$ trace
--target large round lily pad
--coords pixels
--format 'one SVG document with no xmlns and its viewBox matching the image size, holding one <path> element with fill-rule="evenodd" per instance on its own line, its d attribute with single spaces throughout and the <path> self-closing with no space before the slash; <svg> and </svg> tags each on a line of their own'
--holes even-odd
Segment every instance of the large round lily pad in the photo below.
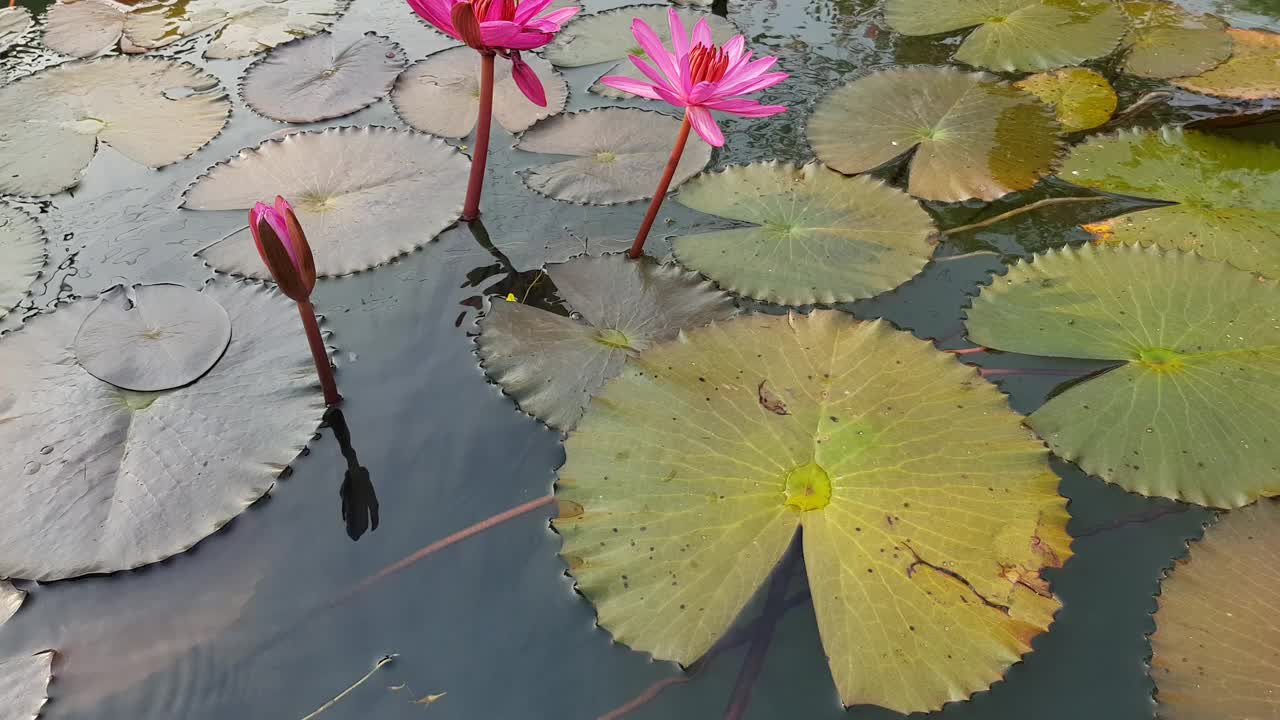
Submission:
<svg viewBox="0 0 1280 720">
<path fill-rule="evenodd" d="M 1117 94 L 1105 77 L 1093 70 L 1085 68 L 1069 68 L 1033 75 L 1015 83 L 1015 87 L 1032 93 L 1054 109 L 1055 116 L 1066 132 L 1077 132 L 1102 125 L 1110 120 L 1118 104 Z"/>
<path fill-rule="evenodd" d="M 9 658 L 0 660 L 0 708 L 3 708 L 5 720 L 34 720 L 40 716 L 41 710 L 47 702 L 47 688 L 52 675 L 53 651 L 47 651 L 33 655 Z"/>
<path fill-rule="evenodd" d="M 538 193 L 561 201 L 605 205 L 651 198 L 668 161 L 681 124 L 681 120 L 659 113 L 631 108 L 603 108 L 562 115 L 540 122 L 521 136 L 515 147 L 528 152 L 573 156 L 577 158 L 535 167 L 523 174 L 526 185 Z M 694 134 L 690 136 L 670 187 L 676 187 L 703 169 L 710 161 L 711 147 Z"/>
<path fill-rule="evenodd" d="M 672 48 L 667 5 L 633 5 L 576 17 L 557 34 L 555 39 L 544 51 L 544 56 L 555 65 L 563 67 L 577 67 L 602 63 L 612 63 L 611 67 L 601 75 L 618 75 L 644 81 L 649 81 L 627 58 L 630 54 L 644 58 L 645 54 L 632 35 L 631 26 L 634 19 L 644 20 L 667 48 Z M 677 12 L 687 29 L 692 29 L 699 19 L 706 19 L 715 44 L 722 45 L 739 32 L 735 26 L 723 17 L 688 8 L 678 8 Z M 591 92 L 613 98 L 633 98 L 632 94 L 604 85 L 597 81 L 591 88 Z"/>
<path fill-rule="evenodd" d="M 469 135 L 475 127 L 479 108 L 480 56 L 469 47 L 457 47 L 440 51 L 413 65 L 400 75 L 390 97 L 399 116 L 411 127 L 445 137 L 460 138 Z M 529 100 L 514 82 L 511 62 L 504 61 L 496 63 L 493 105 L 493 119 L 510 133 L 525 131 L 536 122 L 562 111 L 568 99 L 568 84 L 545 59 L 533 54 L 523 58 L 539 78 L 546 93 L 547 106 L 541 107 Z"/>
<path fill-rule="evenodd" d="M 186 191 L 182 207 L 194 210 L 248 210 L 256 202 L 282 194 L 291 203 L 310 242 L 319 276 L 337 276 L 371 268 L 418 248 L 455 222 L 461 212 L 470 165 L 465 156 L 439 138 L 411 131 L 377 127 L 344 127 L 294 134 L 264 143 L 214 167 Z M 262 279 L 270 278 L 247 228 L 200 251 L 201 257 L 217 270 Z"/>
<path fill-rule="evenodd" d="M 315 122 L 351 114 L 378 101 L 389 91 L 405 63 L 404 53 L 394 41 L 370 32 L 352 41 L 340 40 L 325 32 L 282 45 L 247 69 L 241 91 L 247 105 L 262 115 L 279 121 L 300 123 Z"/>
<path fill-rule="evenodd" d="M 808 125 L 808 137 L 818 158 L 835 170 L 850 174 L 873 170 L 914 149 L 908 192 L 920 198 L 951 202 L 975 198 L 989 200 L 1030 187 L 1050 172 L 1058 152 L 1060 128 L 1047 107 L 1033 96 L 986 75 L 939 67 L 913 67 L 878 71 L 840 87 L 819 103 Z"/>
<path fill-rule="evenodd" d="M 3 52 L 22 40 L 34 24 L 30 11 L 24 7 L 14 6 L 0 8 L 0 52 Z"/>
<path fill-rule="evenodd" d="M 998 391 L 952 357 L 881 321 L 861 323 L 838 311 L 819 311 L 810 316 L 749 315 L 690 333 L 640 354 L 601 392 L 565 445 L 567 457 L 557 488 L 564 556 L 581 592 L 595 604 L 600 624 L 621 644 L 687 665 L 704 654 L 734 620 L 779 560 L 798 528 L 803 528 L 803 553 L 822 642 L 843 704 L 874 703 L 905 713 L 932 710 L 986 688 L 1031 648 L 1031 640 L 1047 628 L 1060 604 L 1040 574 L 1069 557 L 1068 515 L 1043 446 L 1022 425 Z"/>
<path fill-rule="evenodd" d="M 1123 68 L 1129 74 L 1152 78 L 1172 78 L 1200 74 L 1218 65 L 1232 55 L 1232 39 L 1226 32 L 1227 24 L 1220 19 L 1210 15 L 1196 15 L 1167 0 L 1123 0 L 1119 5 L 1129 21 L 1130 29 L 1123 42 L 1126 53 Z"/>
<path fill-rule="evenodd" d="M 96 303 L 85 299 L 30 319 L 21 329 L 0 340 L 0 414 L 0 487 L 8 501 L 0 506 L 0 576 L 46 580 L 132 569 L 181 553 L 235 517 L 265 493 L 314 432 L 324 410 L 308 346 L 293 303 L 266 286 L 222 279 L 211 281 L 203 290 L 227 310 L 235 332 L 222 360 L 198 382 L 181 389 L 157 393 L 125 392 L 88 374 L 75 360 L 74 337 Z"/>
<path fill-rule="evenodd" d="M 1075 184 L 1119 194 L 1179 203 L 1175 205 L 1147 209 L 1085 226 L 1105 243 L 1154 245 L 1197 252 L 1209 258 L 1225 260 L 1239 267 L 1280 279 L 1280 148 L 1273 145 L 1249 142 L 1200 132 L 1166 128 L 1156 131 L 1128 131 L 1092 139 L 1075 147 L 1059 172 L 1060 177 Z"/>
<path fill-rule="evenodd" d="M 972 65 L 1002 71 L 1038 71 L 1079 64 L 1083 61 L 1104 56 L 1113 51 L 1126 31 L 1125 17 L 1111 0 L 887 0 L 884 18 L 893 29 L 906 35 L 932 35 L 978 26 L 961 44 L 955 55 L 956 60 Z"/>
<path fill-rule="evenodd" d="M 44 249 L 45 241 L 43 233 L 36 221 L 24 212 L 12 206 L 0 204 L 0 318 L 4 317 L 22 298 L 45 264 L 46 256 Z"/>
<path fill-rule="evenodd" d="M 1275 719 L 1280 716 L 1280 698 L 1276 692 L 1277 654 L 1280 650 L 1280 571 L 1274 561 L 1280 554 L 1280 503 L 1265 502 L 1225 514 L 1207 529 L 1202 540 L 1191 545 L 1190 558 L 1180 562 L 1162 585 L 1152 641 L 1152 677 L 1156 684 L 1160 718 L 1171 720 Z"/>
<path fill-rule="evenodd" d="M 153 167 L 162 167 L 189 156 L 219 133 L 230 114 L 230 103 L 214 77 L 188 65 L 162 59 L 113 57 L 63 64 L 0 87 L 0 192 L 24 195 L 47 195 L 76 185 L 92 158 L 100 140 L 132 160 Z"/>
<path fill-rule="evenodd" d="M 1190 91 L 1222 97 L 1254 100 L 1280 97 L 1280 34 L 1257 30 L 1229 29 L 1228 33 L 1233 40 L 1233 54 L 1228 60 L 1215 68 L 1197 76 L 1174 80 L 1176 84 Z"/>
<path fill-rule="evenodd" d="M 158 48 L 200 33 L 209 32 L 217 33 L 205 50 L 205 57 L 211 59 L 232 59 L 246 57 L 298 38 L 311 35 L 324 29 L 334 22 L 346 6 L 345 0 L 186 0 L 164 0 L 159 4 L 134 10 L 124 29 L 124 39 L 142 49 Z"/>
<path fill-rule="evenodd" d="M 1263 496 L 1280 494 L 1275 468 L 1280 465 L 1280 416 L 1273 411 L 1280 399 L 1280 290 L 1275 283 L 1195 254 L 1134 247 L 1086 247 L 1039 254 L 1032 263 L 1022 262 L 982 291 L 969 312 L 967 326 L 971 341 L 996 349 L 1039 355 L 1116 361 L 1119 367 L 1076 385 L 1049 400 L 1027 420 L 1056 453 L 1090 473 L 1133 492 L 1224 508 L 1243 506 Z"/>
<path fill-rule="evenodd" d="M 62 54 L 81 58 L 97 56 L 117 47 L 121 39 L 126 24 L 132 16 L 129 5 L 111 0 L 60 0 L 50 6 L 46 14 L 46 23 L 43 41 L 48 48 Z"/>
<path fill-rule="evenodd" d="M 226 310 L 209 294 L 172 284 L 135 285 L 132 295 L 120 285 L 102 294 L 97 307 L 86 316 L 74 339 L 75 357 L 85 370 L 99 379 L 126 390 L 150 392 L 172 389 L 193 382 L 210 370 L 223 354 L 231 339 L 231 322 Z"/>
<path fill-rule="evenodd" d="M 591 398 L 606 381 L 618 375 L 627 359 L 650 345 L 674 337 L 678 332 L 730 317 L 737 311 L 729 297 L 698 276 L 673 265 L 661 265 L 647 258 L 635 261 L 618 254 L 598 257 L 581 256 L 566 263 L 549 266 L 546 271 L 566 303 L 578 313 L 572 318 L 518 303 L 495 300 L 479 324 L 478 353 L 487 372 L 528 413 L 563 431 L 572 430 Z"/>
<path fill-rule="evenodd" d="M 873 296 L 902 284 L 921 271 L 933 252 L 935 228 L 929 215 L 911 196 L 870 177 L 846 177 L 815 163 L 800 167 L 774 162 L 729 167 L 722 172 L 700 176 L 680 190 L 678 201 L 695 210 L 747 223 L 753 226 L 678 237 L 673 244 L 677 260 L 738 294 L 785 305 L 844 302 Z"/>
</svg>

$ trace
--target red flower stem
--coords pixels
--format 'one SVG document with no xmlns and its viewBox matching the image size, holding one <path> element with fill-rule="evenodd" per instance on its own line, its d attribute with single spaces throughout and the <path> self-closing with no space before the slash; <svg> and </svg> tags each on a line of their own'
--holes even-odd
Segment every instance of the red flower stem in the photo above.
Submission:
<svg viewBox="0 0 1280 720">
<path fill-rule="evenodd" d="M 668 190 L 688 140 L 691 128 L 691 121 L 686 113 L 663 176 L 658 185 L 650 206 L 644 220 L 628 253 L 630 258 L 637 259 L 642 256 L 645 242 Z"/>
<path fill-rule="evenodd" d="M 306 334 L 316 369 L 321 384 L 326 406 L 333 407 L 338 405 L 341 399 L 336 387 L 329 358 L 318 325 L 313 305 L 309 299 L 297 302 L 299 312 Z"/>
<path fill-rule="evenodd" d="M 466 221 L 475 220 L 479 215 L 479 208 L 484 179 L 491 132 L 495 66 L 495 54 L 491 52 L 481 53 L 482 63 L 480 97 L 480 104 L 477 117 L 476 137 L 472 155 L 471 169 L 462 219 Z"/>
</svg>

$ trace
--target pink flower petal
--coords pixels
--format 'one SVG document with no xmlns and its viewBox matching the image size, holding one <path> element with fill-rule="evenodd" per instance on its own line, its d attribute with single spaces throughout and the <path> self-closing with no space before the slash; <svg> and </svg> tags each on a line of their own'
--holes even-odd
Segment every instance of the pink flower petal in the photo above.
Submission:
<svg viewBox="0 0 1280 720">
<path fill-rule="evenodd" d="M 410 7 L 421 17 L 437 29 L 457 39 L 458 35 L 450 19 L 451 3 L 446 0 L 408 0 Z"/>
<path fill-rule="evenodd" d="M 669 78 L 676 81 L 680 76 L 675 64 L 675 59 L 662 44 L 650 26 L 637 17 L 632 24 L 632 34 L 645 52 L 657 65 L 660 70 Z"/>
<path fill-rule="evenodd" d="M 701 18 L 694 26 L 692 37 L 694 46 L 701 45 L 710 48 L 716 47 L 708 24 L 705 18 Z"/>
<path fill-rule="evenodd" d="M 768 74 L 754 79 L 726 86 L 722 85 L 719 93 L 721 97 L 726 99 L 731 96 L 750 94 L 773 86 L 787 79 L 789 74 L 782 72 Z"/>
<path fill-rule="evenodd" d="M 504 43 L 502 47 L 511 50 L 531 50 L 543 47 L 551 42 L 555 38 L 554 34 L 542 32 L 526 32 L 519 33 Z"/>
<path fill-rule="evenodd" d="M 669 26 L 671 37 L 672 48 L 677 61 L 684 59 L 688 54 L 691 48 L 688 39 L 688 34 L 676 9 L 669 7 Z"/>
<path fill-rule="evenodd" d="M 725 95 L 719 91 L 719 84 L 704 81 L 696 84 L 686 96 L 688 100 L 689 104 L 698 105 L 704 104 L 708 100 L 714 97 L 724 97 Z"/>
<path fill-rule="evenodd" d="M 723 46 L 723 50 L 729 58 L 730 67 L 736 64 L 742 57 L 745 47 L 745 38 L 741 35 L 736 35 Z"/>
<path fill-rule="evenodd" d="M 766 56 L 750 62 L 740 61 L 740 65 L 736 67 L 731 66 L 727 71 L 721 81 L 724 85 L 736 84 L 760 76 L 772 67 L 776 62 L 777 58 L 773 56 Z"/>
<path fill-rule="evenodd" d="M 554 11 L 541 17 L 535 18 L 526 24 L 526 27 L 549 32 L 556 32 L 560 30 L 561 25 L 579 12 L 580 8 L 574 7 L 570 7 Z"/>
<path fill-rule="evenodd" d="M 733 99 L 705 103 L 703 107 L 712 110 L 720 111 L 745 117 L 766 117 L 785 112 L 787 108 L 781 105 L 761 105 L 758 101 L 746 99 Z"/>
<path fill-rule="evenodd" d="M 536 105 L 543 107 L 548 106 L 543 85 L 531 67 L 520 57 L 518 52 L 512 52 L 511 57 L 513 65 L 513 78 L 517 86 L 528 99 Z"/>
<path fill-rule="evenodd" d="M 633 65 L 656 85 L 662 86 L 674 92 L 676 90 L 667 79 L 651 66 L 642 59 L 636 56 L 628 56 L 628 58 Z"/>
<path fill-rule="evenodd" d="M 661 100 L 660 96 L 656 93 L 653 85 L 637 80 L 623 76 L 605 76 L 599 80 L 604 85 L 648 99 Z"/>
<path fill-rule="evenodd" d="M 658 95 L 660 99 L 676 107 L 686 107 L 688 104 L 682 96 L 662 86 L 651 86 L 654 92 Z"/>
<path fill-rule="evenodd" d="M 523 0 L 517 7 L 514 17 L 514 21 L 518 24 L 523 25 L 527 23 L 553 2 L 553 0 Z"/>
<path fill-rule="evenodd" d="M 724 138 L 717 124 L 709 111 L 701 107 L 687 107 L 686 112 L 693 128 L 703 140 L 713 147 L 720 147 L 724 145 Z"/>
<path fill-rule="evenodd" d="M 480 22 L 479 28 L 484 45 L 491 48 L 506 48 L 508 43 L 522 33 L 522 27 L 513 22 L 497 20 Z"/>
</svg>

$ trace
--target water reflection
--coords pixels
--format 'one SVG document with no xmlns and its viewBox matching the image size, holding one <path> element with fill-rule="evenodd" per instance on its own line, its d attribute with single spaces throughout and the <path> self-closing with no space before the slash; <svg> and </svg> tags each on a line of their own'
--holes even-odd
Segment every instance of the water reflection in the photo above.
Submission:
<svg viewBox="0 0 1280 720">
<path fill-rule="evenodd" d="M 325 412 L 325 423 L 331 427 L 347 464 L 347 469 L 340 489 L 341 515 L 346 527 L 347 536 L 357 542 L 364 533 L 376 530 L 379 524 L 379 505 L 375 489 L 367 468 L 361 465 L 352 443 L 349 428 L 340 408 L 334 407 Z"/>
</svg>

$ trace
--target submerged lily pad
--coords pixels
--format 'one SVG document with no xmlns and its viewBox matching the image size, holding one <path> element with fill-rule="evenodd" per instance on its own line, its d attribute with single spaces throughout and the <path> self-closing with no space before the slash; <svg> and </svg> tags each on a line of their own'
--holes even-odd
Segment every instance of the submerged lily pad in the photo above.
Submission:
<svg viewBox="0 0 1280 720">
<path fill-rule="evenodd" d="M 205 57 L 211 59 L 232 59 L 246 57 L 298 38 L 315 34 L 332 24 L 346 7 L 345 0 L 182 0 L 164 0 L 158 4 L 141 7 L 133 11 L 124 31 L 124 39 L 142 49 L 158 48 L 197 34 L 208 32 L 217 33 L 204 52 Z"/>
<path fill-rule="evenodd" d="M 26 593 L 17 589 L 10 583 L 0 580 L 0 626 L 4 623 L 16 613 L 23 603 Z"/>
<path fill-rule="evenodd" d="M 189 384 L 205 374 L 216 364 L 230 342 L 232 329 L 227 311 L 209 294 L 173 284 L 135 285 L 132 295 L 120 285 L 103 293 L 97 307 L 88 314 L 75 336 L 74 347 L 77 360 L 86 371 L 99 379 L 123 389 L 144 392 L 167 390 Z"/>
<path fill-rule="evenodd" d="M 1059 148 L 1059 127 L 1047 107 L 1035 97 L 986 75 L 939 67 L 913 67 L 879 71 L 842 86 L 819 103 L 808 126 L 808 138 L 818 158 L 835 170 L 848 174 L 870 171 L 914 149 L 908 191 L 916 197 L 951 202 L 974 198 L 992 200 L 1014 191 L 1029 188 L 1050 172 Z"/>
<path fill-rule="evenodd" d="M 1118 104 L 1116 92 L 1104 76 L 1088 68 L 1069 68 L 1030 76 L 1016 83 L 1016 87 L 1034 94 L 1054 109 L 1055 115 L 1065 131 L 1075 132 L 1093 128 L 1104 124 L 1110 120 Z"/>
<path fill-rule="evenodd" d="M 757 299 L 788 305 L 843 302 L 870 297 L 900 285 L 921 271 L 933 252 L 935 228 L 929 215 L 911 196 L 870 177 L 845 177 L 815 163 L 800 167 L 774 162 L 730 167 L 721 172 L 701 176 L 686 185 L 677 197 L 680 203 L 702 212 L 752 224 L 752 226 L 678 237 L 673 243 L 676 260 L 710 278 L 728 290 Z"/>
<path fill-rule="evenodd" d="M 519 303 L 495 300 L 479 323 L 478 352 L 485 370 L 526 412 L 565 432 L 574 428 L 589 401 L 606 381 L 618 375 L 628 358 L 655 343 L 672 338 L 681 331 L 730 317 L 737 311 L 729 297 L 701 278 L 676 266 L 659 264 L 649 258 L 633 261 L 620 254 L 596 257 L 584 256 L 545 269 L 564 301 L 579 314 L 575 319 Z"/>
<path fill-rule="evenodd" d="M 1233 54 L 1228 60 L 1215 68 L 1197 76 L 1174 80 L 1175 84 L 1191 91 L 1221 97 L 1255 100 L 1280 97 L 1280 34 L 1255 30 L 1229 29 L 1228 33 L 1233 40 Z"/>
<path fill-rule="evenodd" d="M 336 118 L 353 113 L 378 101 L 390 90 L 405 63 L 404 53 L 395 42 L 371 32 L 353 41 L 342 41 L 325 32 L 282 45 L 247 69 L 242 89 L 244 100 L 252 109 L 269 118 L 285 122 L 307 123 Z"/>
<path fill-rule="evenodd" d="M 1280 397 L 1280 290 L 1275 283 L 1195 254 L 1149 248 L 1084 246 L 1037 255 L 1034 262 L 1021 262 L 982 291 L 969 312 L 968 331 L 971 341 L 995 349 L 1039 355 L 1116 361 L 1120 366 L 1054 396 L 1027 420 L 1056 453 L 1090 473 L 1133 492 L 1224 508 L 1239 507 L 1264 496 L 1280 494 L 1275 468 L 1280 465 L 1280 416 L 1274 412 Z"/>
<path fill-rule="evenodd" d="M 19 42 L 34 25 L 34 21 L 29 10 L 24 7 L 16 6 L 0 8 L 0 52 L 3 52 Z"/>
<path fill-rule="evenodd" d="M 523 174 L 524 183 L 534 191 L 557 200 L 589 204 L 606 205 L 651 198 L 668 161 L 681 124 L 681 120 L 659 113 L 631 108 L 603 108 L 557 116 L 539 123 L 521 136 L 515 147 L 528 152 L 573 156 L 577 158 L 535 167 Z M 673 189 L 702 170 L 710 161 L 711 147 L 698 137 L 691 136 L 671 184 Z"/>
<path fill-rule="evenodd" d="M 955 54 L 955 60 L 972 65 L 1002 71 L 1038 71 L 1073 65 L 1109 54 L 1116 48 L 1126 30 L 1125 17 L 1111 0 L 887 0 L 885 18 L 890 27 L 903 34 L 917 36 L 938 34 L 978 26 L 964 41 Z"/>
<path fill-rule="evenodd" d="M 8 205 L 0 204 L 0 318 L 4 317 L 22 298 L 45 264 L 46 257 L 44 249 L 45 241 L 43 233 L 36 221 L 24 212 Z"/>
<path fill-rule="evenodd" d="M 555 65 L 565 67 L 578 67 L 610 62 L 614 65 L 601 75 L 618 75 L 639 80 L 647 80 L 627 58 L 630 54 L 646 58 L 630 31 L 634 18 L 648 23 L 665 47 L 671 47 L 668 13 L 669 5 L 633 5 L 576 17 L 556 35 L 556 39 L 545 48 L 544 56 Z M 702 11 L 678 7 L 677 12 L 687 28 L 691 28 L 701 19 L 707 20 L 715 44 L 721 45 L 740 32 L 725 18 Z M 598 81 L 591 86 L 591 92 L 612 98 L 634 98 L 632 94 L 604 85 Z"/>
<path fill-rule="evenodd" d="M 1175 205 L 1143 210 L 1085 226 L 1104 243 L 1152 245 L 1195 252 L 1273 277 L 1280 277 L 1280 148 L 1197 132 L 1165 128 L 1158 131 L 1127 131 L 1090 140 L 1075 147 L 1059 172 L 1061 178 L 1076 184 L 1118 194 L 1179 203 Z"/>
<path fill-rule="evenodd" d="M 1280 614 L 1275 599 L 1280 596 L 1280 574 L 1274 560 L 1280 553 L 1280 503 L 1264 502 L 1222 515 L 1190 549 L 1190 558 L 1179 562 L 1170 576 L 1162 583 L 1152 642 L 1152 679 L 1156 682 L 1159 717 L 1169 720 L 1215 720 L 1280 717 L 1280 699 L 1276 693 L 1276 654 L 1280 644 Z"/>
<path fill-rule="evenodd" d="M 248 210 L 256 202 L 282 194 L 291 203 L 310 242 L 319 276 L 336 276 L 369 269 L 422 246 L 459 219 L 470 165 L 465 156 L 439 138 L 411 131 L 377 127 L 344 127 L 292 134 L 240 152 L 236 157 L 216 166 L 186 191 L 182 207 L 194 210 Z M 200 256 L 217 270 L 256 278 L 270 279 L 247 228 L 200 251 Z"/>
<path fill-rule="evenodd" d="M 469 135 L 475 127 L 479 106 L 480 56 L 469 47 L 455 47 L 438 52 L 404 70 L 396 82 L 391 98 L 397 113 L 406 123 L 417 129 L 445 137 L 460 138 Z M 568 98 L 568 84 L 545 59 L 529 53 L 524 59 L 541 81 L 546 94 L 547 106 L 538 106 L 527 98 L 514 82 L 511 62 L 498 62 L 495 69 L 493 119 L 511 134 L 524 131 L 536 122 L 563 110 Z"/>
<path fill-rule="evenodd" d="M 126 24 L 130 18 L 131 6 L 111 0 L 60 0 L 50 6 L 46 14 L 46 24 L 43 43 L 50 49 L 62 54 L 81 58 L 97 56 L 118 47 Z"/>
<path fill-rule="evenodd" d="M 218 134 L 227 121 L 231 105 L 215 78 L 189 65 L 162 59 L 112 57 L 86 62 L 73 62 L 57 66 L 0 87 L 0 187 L 0 193 L 44 196 L 75 186 L 94 155 L 100 140 L 127 157 L 150 167 L 161 167 L 188 157 Z"/>
<path fill-rule="evenodd" d="M 235 332 L 222 360 L 197 383 L 160 394 L 123 391 L 92 376 L 75 361 L 74 338 L 96 303 L 85 299 L 34 317 L 19 330 L 0 339 L 0 420 L 0 488 L 8 500 L 0 507 L 0 575 L 45 581 L 136 568 L 183 552 L 245 510 L 271 487 L 279 473 L 295 458 L 317 426 L 324 410 L 308 346 L 293 304 L 272 288 L 224 279 L 212 280 L 203 290 L 228 311 Z"/>
<path fill-rule="evenodd" d="M 47 688 L 52 675 L 53 651 L 46 651 L 34 655 L 0 660 L 0 708 L 4 708 L 5 720 L 34 720 L 41 715 L 41 710 L 47 702 Z"/>
<path fill-rule="evenodd" d="M 1123 70 L 1129 74 L 1152 78 L 1172 78 L 1200 74 L 1218 65 L 1232 55 L 1232 39 L 1226 32 L 1227 24 L 1220 19 L 1210 15 L 1196 15 L 1167 0 L 1123 0 L 1119 6 L 1129 20 L 1130 30 L 1123 43 L 1126 52 Z"/>
<path fill-rule="evenodd" d="M 1040 571 L 1061 565 L 1070 554 L 1066 508 L 1042 444 L 1030 435 L 996 389 L 954 358 L 881 321 L 861 323 L 838 311 L 820 311 L 808 316 L 750 315 L 689 333 L 640 354 L 599 394 L 565 445 L 567 457 L 556 490 L 563 513 L 554 526 L 565 537 L 562 552 L 581 592 L 595 604 L 600 624 L 621 644 L 687 665 L 706 653 L 748 602 L 802 527 L 803 553 L 823 647 L 843 704 L 874 703 L 905 713 L 932 710 L 986 688 L 1031 648 L 1031 641 L 1048 627 L 1059 604 Z"/>
</svg>

